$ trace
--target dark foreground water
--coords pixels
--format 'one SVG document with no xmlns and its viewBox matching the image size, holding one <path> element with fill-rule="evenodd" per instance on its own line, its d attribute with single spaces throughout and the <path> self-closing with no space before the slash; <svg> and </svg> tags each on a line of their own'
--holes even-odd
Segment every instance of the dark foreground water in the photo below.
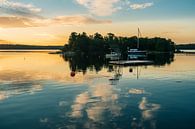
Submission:
<svg viewBox="0 0 195 129">
<path fill-rule="evenodd" d="M 85 66 L 85 62 L 80 61 L 80 65 L 76 65 L 74 59 L 69 59 L 69 62 L 58 55 L 50 55 L 45 52 L 0 52 L 0 129 L 195 129 L 195 56 L 191 55 L 175 55 L 173 62 L 151 66 L 133 66 L 129 67 L 103 66 L 97 61 L 96 65 L 91 65 Z M 72 70 L 76 72 L 74 77 L 70 76 Z"/>
</svg>

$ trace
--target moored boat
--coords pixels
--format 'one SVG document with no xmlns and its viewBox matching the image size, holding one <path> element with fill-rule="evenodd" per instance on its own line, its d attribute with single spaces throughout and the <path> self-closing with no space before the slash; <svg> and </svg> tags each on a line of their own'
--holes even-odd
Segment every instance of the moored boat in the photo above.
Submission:
<svg viewBox="0 0 195 129">
<path fill-rule="evenodd" d="M 132 49 L 128 50 L 128 60 L 132 60 L 133 58 L 133 60 L 138 59 L 145 59 L 147 56 L 147 51 L 145 51 L 139 50 L 140 43 L 139 39 L 141 35 L 141 33 L 138 27 L 138 32 L 137 45 L 137 49 Z"/>
<path fill-rule="evenodd" d="M 134 59 L 145 59 L 147 56 L 147 51 L 143 51 L 136 49 L 130 49 L 128 52 L 128 58 L 129 60 Z"/>
<path fill-rule="evenodd" d="M 120 53 L 112 52 L 110 54 L 106 54 L 106 58 L 112 60 L 119 60 L 121 56 L 121 54 Z"/>
</svg>

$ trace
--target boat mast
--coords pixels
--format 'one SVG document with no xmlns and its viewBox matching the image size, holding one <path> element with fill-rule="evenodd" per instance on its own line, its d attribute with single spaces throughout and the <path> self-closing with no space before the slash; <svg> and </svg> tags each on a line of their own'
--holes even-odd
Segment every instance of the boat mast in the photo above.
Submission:
<svg viewBox="0 0 195 129">
<path fill-rule="evenodd" d="M 140 30 L 138 26 L 138 32 L 137 45 L 137 49 L 139 49 L 140 41 L 139 42 L 140 34 Z"/>
</svg>

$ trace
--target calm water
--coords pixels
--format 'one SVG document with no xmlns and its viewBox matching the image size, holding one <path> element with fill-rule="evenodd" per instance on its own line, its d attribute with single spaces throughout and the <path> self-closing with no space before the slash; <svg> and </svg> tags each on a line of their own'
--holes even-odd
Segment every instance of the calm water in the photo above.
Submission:
<svg viewBox="0 0 195 129">
<path fill-rule="evenodd" d="M 0 52 L 0 129 L 195 129 L 195 81 L 195 55 L 175 55 L 174 60 L 172 59 L 163 63 L 163 61 L 152 66 L 144 66 L 122 67 L 104 65 L 101 61 L 86 59 L 67 59 L 57 55 L 50 55 L 45 52 Z M 71 71 L 75 71 L 76 76 L 70 77 Z M 159 61 L 163 58 L 155 58 Z"/>
</svg>

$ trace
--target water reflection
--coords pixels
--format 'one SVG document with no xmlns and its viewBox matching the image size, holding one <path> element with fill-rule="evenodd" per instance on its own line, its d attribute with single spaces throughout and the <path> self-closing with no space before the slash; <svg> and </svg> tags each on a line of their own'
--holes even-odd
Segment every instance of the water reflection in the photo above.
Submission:
<svg viewBox="0 0 195 129">
<path fill-rule="evenodd" d="M 120 82 L 119 81 L 122 77 L 123 71 L 123 67 L 119 66 L 115 66 L 111 65 L 108 67 L 108 71 L 111 72 L 115 73 L 114 74 L 112 77 L 112 78 L 109 79 L 111 85 L 116 85 Z"/>
<path fill-rule="evenodd" d="M 129 93 L 132 94 L 145 94 L 145 91 L 142 89 L 137 89 L 133 88 L 129 90 Z"/>
<path fill-rule="evenodd" d="M 55 80 L 63 82 L 76 83 L 82 83 L 86 80 L 88 81 L 100 77 L 107 77 L 111 85 L 117 85 L 122 77 L 124 68 L 120 66 L 109 65 L 107 60 L 103 58 L 99 57 L 87 57 L 82 55 L 78 56 L 70 57 L 62 56 L 65 61 L 65 67 L 61 69 L 60 67 L 53 67 L 53 64 L 58 64 L 61 66 L 64 64 L 60 61 L 59 63 L 60 56 L 58 58 L 58 62 L 56 63 L 51 60 L 57 57 L 52 55 L 47 55 L 44 53 L 32 53 L 34 54 L 28 53 L 14 53 L 13 52 L 14 56 L 7 53 L 7 54 L 3 53 L 2 56 L 0 69 L 1 67 L 0 79 L 1 83 L 0 100 L 3 100 L 11 96 L 16 95 L 27 93 L 32 94 L 43 89 L 41 81 L 46 80 Z M 173 61 L 174 56 L 170 55 L 160 55 L 156 56 L 151 56 L 150 58 L 155 60 L 155 65 L 164 65 Z M 89 74 L 85 75 L 87 71 L 94 71 L 98 72 L 103 71 L 102 75 L 95 74 Z M 74 80 L 71 75 L 70 77 L 70 73 L 71 72 L 67 71 L 68 67 L 69 67 L 71 71 L 74 71 Z M 134 73 L 134 66 L 133 69 L 129 71 L 139 76 L 139 73 Z M 29 70 L 29 66 L 36 66 L 31 68 Z M 10 61 L 14 61 L 16 63 L 10 63 Z M 157 60 L 158 58 L 163 60 Z M 39 63 L 36 63 L 39 59 Z M 82 72 L 84 76 L 80 74 Z M 38 54 L 41 55 L 42 56 L 38 56 Z M 66 61 L 70 64 L 68 65 Z"/>
<path fill-rule="evenodd" d="M 70 115 L 70 116 L 75 118 L 79 118 L 83 117 L 83 111 L 81 110 L 83 110 L 85 105 L 88 103 L 89 97 L 88 93 L 86 92 L 83 93 L 78 95 L 76 98 L 74 103 L 71 107 L 72 111 Z"/>
<path fill-rule="evenodd" d="M 1 71 L 0 76 L 0 95 L 0 101 L 16 95 L 20 95 L 26 93 L 30 94 L 34 94 L 34 93 L 42 90 L 43 88 L 41 82 L 40 84 L 40 80 L 36 80 L 35 82 L 35 78 L 29 74 L 21 72 L 15 71 L 16 72 L 10 71 Z"/>
<path fill-rule="evenodd" d="M 81 94 L 77 95 L 72 106 L 71 107 L 71 111 L 69 117 L 76 119 L 77 122 L 82 119 L 84 123 L 79 128 L 112 128 L 118 127 L 119 128 L 125 126 L 125 128 L 127 128 L 132 127 L 133 129 L 148 128 L 155 129 L 156 127 L 155 113 L 160 109 L 160 105 L 158 104 L 153 103 L 149 103 L 146 96 L 145 98 L 145 96 L 147 92 L 143 89 L 138 89 L 132 88 L 126 91 L 122 91 L 123 87 L 117 87 L 110 85 L 108 81 L 104 81 L 103 83 L 97 83 L 93 85 L 89 85 L 89 89 Z M 140 110 L 141 116 L 140 118 L 136 116 L 131 120 L 131 124 L 126 123 L 125 122 L 123 126 L 114 122 L 115 121 L 127 115 L 126 112 L 122 111 L 130 104 L 128 102 L 124 103 L 119 102 L 123 99 L 124 96 L 122 94 L 140 95 L 143 96 L 140 101 L 137 107 L 138 110 Z M 132 107 L 131 111 L 133 109 L 134 105 L 129 105 Z M 130 100 L 128 101 L 134 101 L 129 98 Z M 70 124 L 66 126 L 70 127 Z M 78 128 L 76 125 L 74 128 Z"/>
<path fill-rule="evenodd" d="M 73 71 L 79 72 L 83 72 L 83 74 L 85 74 L 87 70 L 93 70 L 97 72 L 99 72 L 107 63 L 106 59 L 101 57 L 87 56 L 79 55 L 68 57 L 65 55 L 62 56 L 64 60 L 69 62 L 70 69 Z"/>
<path fill-rule="evenodd" d="M 133 118 L 131 123 L 131 127 L 134 129 L 138 129 L 143 128 L 141 129 L 145 128 L 156 129 L 156 125 L 155 114 L 160 108 L 160 105 L 159 104 L 149 103 L 146 97 L 143 97 L 139 104 L 139 108 L 141 112 L 141 118 L 137 119 L 138 118 Z"/>
<path fill-rule="evenodd" d="M 109 60 L 106 59 L 101 57 L 88 56 L 78 55 L 70 56 L 62 55 L 62 56 L 64 60 L 69 62 L 69 66 L 72 72 L 73 70 L 74 74 L 74 77 L 76 72 L 83 72 L 85 75 L 88 70 L 93 71 L 99 72 L 100 71 L 104 68 L 107 68 L 108 70 L 108 72 L 114 72 L 112 71 L 118 72 L 116 71 L 121 69 L 114 69 L 118 67 L 114 67 L 111 65 L 109 65 Z M 149 54 L 148 56 L 148 60 L 150 60 L 154 61 L 154 63 L 150 65 L 157 66 L 163 66 L 167 64 L 172 64 L 170 63 L 174 61 L 174 54 L 170 53 L 157 53 L 153 54 Z M 116 76 L 113 80 L 116 78 L 116 81 L 119 76 L 120 78 L 120 72 L 117 76 L 117 73 Z M 71 74 L 72 76 L 72 73 Z"/>
<path fill-rule="evenodd" d="M 143 97 L 139 105 L 139 109 L 142 110 L 142 116 L 143 120 L 151 120 L 154 116 L 154 112 L 158 110 L 160 107 L 160 105 L 159 104 L 149 103 L 148 102 L 146 97 Z"/>
<path fill-rule="evenodd" d="M 104 128 L 106 125 L 105 123 L 109 118 L 110 120 L 122 115 L 122 113 L 121 111 L 124 104 L 122 106 L 121 104 L 117 102 L 119 98 L 119 93 L 116 87 L 114 87 L 108 84 L 109 82 L 105 80 L 104 79 L 104 83 L 96 83 L 92 85 L 89 85 L 89 89 L 87 91 L 80 94 L 76 96 L 74 103 L 71 107 L 70 117 L 76 119 L 85 119 L 85 123 L 83 123 L 83 127 L 79 127 L 82 128 L 99 128 L 98 124 L 99 125 L 102 125 Z M 108 114 L 109 112 L 109 116 Z"/>
<path fill-rule="evenodd" d="M 190 108 L 194 106 L 192 101 L 185 101 L 194 99 L 194 78 L 195 73 L 194 66 L 195 60 L 191 57 L 176 55 L 176 59 L 173 63 L 173 57 L 165 58 L 166 61 L 154 64 L 154 66 L 132 66 L 128 67 L 109 65 L 106 60 L 99 58 L 81 57 L 62 58 L 58 55 L 39 54 L 33 53 L 14 55 L 7 53 L 4 57 L 0 59 L 0 109 L 1 113 L 0 118 L 0 128 L 20 128 L 39 129 L 43 128 L 48 129 L 96 129 L 102 128 L 109 129 L 116 128 L 125 129 L 129 128 L 136 129 L 153 129 L 163 127 L 161 119 L 167 123 L 172 124 L 167 116 L 174 115 L 177 122 L 181 120 L 176 119 L 181 112 L 181 109 L 193 114 L 194 109 Z M 184 120 L 189 122 L 193 118 L 186 115 Z M 70 74 L 74 70 L 75 76 L 71 78 Z M 176 110 L 179 114 L 174 114 Z M 138 81 L 136 76 L 139 76 Z M 11 63 L 13 60 L 15 64 Z M 155 67 L 157 66 L 164 66 L 162 67 Z M 193 105 L 191 106 L 184 106 L 186 105 Z M 180 127 L 175 124 L 174 126 Z M 174 104 L 171 102 L 177 102 Z"/>
<path fill-rule="evenodd" d="M 154 61 L 154 66 L 163 66 L 167 64 L 171 64 L 174 60 L 175 55 L 172 53 L 156 53 L 154 54 L 150 54 L 148 55 L 148 59 L 149 59 Z"/>
</svg>

